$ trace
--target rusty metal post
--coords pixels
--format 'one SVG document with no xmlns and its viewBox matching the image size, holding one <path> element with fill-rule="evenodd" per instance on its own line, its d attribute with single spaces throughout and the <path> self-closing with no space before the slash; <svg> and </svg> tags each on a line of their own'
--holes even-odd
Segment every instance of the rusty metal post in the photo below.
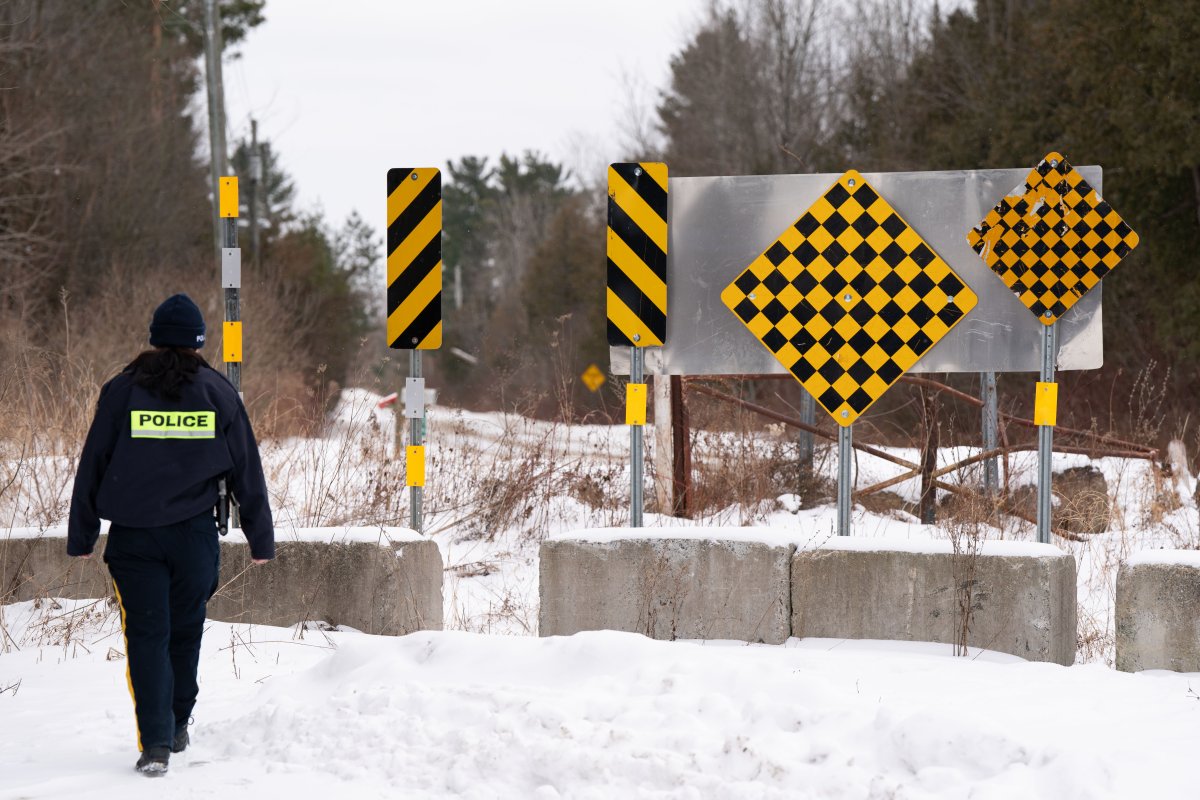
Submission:
<svg viewBox="0 0 1200 800">
<path fill-rule="evenodd" d="M 690 518 L 692 511 L 692 496 L 690 424 L 682 376 L 672 375 L 670 379 L 670 393 L 673 453 L 673 495 L 672 514 L 677 517 Z"/>
<path fill-rule="evenodd" d="M 815 448 L 814 438 L 811 432 L 802 430 L 799 435 L 799 456 L 802 467 L 809 472 L 813 469 Z M 815 426 L 815 398 L 804 388 L 800 387 L 801 398 L 800 407 L 800 420 L 810 426 Z"/>
<path fill-rule="evenodd" d="M 939 408 L 938 393 L 921 388 L 922 405 L 925 433 L 921 462 L 921 482 L 920 517 L 923 524 L 934 524 L 936 520 L 936 490 L 934 473 L 937 469 L 937 457 L 940 440 L 938 420 L 938 412 Z"/>
</svg>

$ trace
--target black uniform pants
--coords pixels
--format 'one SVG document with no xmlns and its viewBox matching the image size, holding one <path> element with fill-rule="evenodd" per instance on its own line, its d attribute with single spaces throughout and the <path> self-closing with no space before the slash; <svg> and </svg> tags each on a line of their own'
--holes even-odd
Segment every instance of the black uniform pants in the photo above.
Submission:
<svg viewBox="0 0 1200 800">
<path fill-rule="evenodd" d="M 128 675 L 137 724 L 139 750 L 172 745 L 176 725 L 186 725 L 198 695 L 197 670 L 207 602 L 217 588 L 219 567 L 219 540 L 212 511 L 173 525 L 150 528 L 133 528 L 112 524 L 104 555 L 117 592 L 126 644 Z"/>
</svg>

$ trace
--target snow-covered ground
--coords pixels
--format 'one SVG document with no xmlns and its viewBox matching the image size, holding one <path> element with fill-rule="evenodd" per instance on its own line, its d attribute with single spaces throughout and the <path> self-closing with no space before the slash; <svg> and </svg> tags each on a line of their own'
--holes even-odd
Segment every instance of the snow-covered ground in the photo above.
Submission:
<svg viewBox="0 0 1200 800">
<path fill-rule="evenodd" d="M 1200 675 L 1122 674 L 1098 664 L 1062 668 L 989 652 L 955 659 L 943 645 L 794 639 L 783 647 L 652 641 L 633 634 L 602 632 L 547 639 L 454 632 L 420 633 L 401 638 L 211 623 L 206 634 L 192 748 L 175 758 L 166 781 L 148 781 L 131 770 L 135 747 L 120 639 L 112 614 L 80 622 L 64 646 L 62 629 L 44 630 L 47 609 L 24 603 L 4 608 L 8 634 L 23 645 L 0 658 L 0 798 L 292 797 L 645 798 L 1122 798 L 1195 798 L 1194 754 L 1200 739 Z M 80 604 L 63 601 L 52 617 L 68 618 Z"/>
<path fill-rule="evenodd" d="M 1109 532 L 1058 544 L 1078 560 L 1081 648 L 1077 666 L 1065 668 L 983 651 L 955 659 L 949 645 L 803 640 L 776 647 L 732 643 L 654 642 L 635 635 L 604 632 L 537 639 L 537 546 L 543 538 L 578 529 L 620 526 L 627 520 L 627 428 L 574 426 L 435 408 L 430 417 L 426 522 L 446 561 L 446 631 L 386 639 L 349 631 L 296 630 L 211 622 L 206 634 L 192 748 L 174 759 L 166 781 L 147 781 L 130 770 L 136 755 L 118 617 L 106 602 L 51 600 L 0 606 L 0 798 L 199 796 L 573 798 L 1196 798 L 1190 755 L 1200 748 L 1200 675 L 1112 671 L 1113 582 L 1119 562 L 1142 550 L 1200 545 L 1190 479 L 1177 487 L 1145 462 L 1056 455 L 1055 469 L 1092 464 L 1107 478 L 1114 522 Z M 388 460 L 392 419 L 366 392 L 350 392 L 326 439 L 271 442 L 263 447 L 281 539 L 306 536 L 308 527 L 406 525 L 409 500 L 400 466 Z M 53 532 L 63 521 L 71 467 L 60 456 L 4 465 L 20 479 L 0 501 L 0 536 L 26 526 Z M 648 525 L 765 526 L 794 541 L 813 541 L 831 536 L 836 515 L 830 505 L 805 510 L 795 492 L 773 499 L 714 510 L 692 523 L 648 513 Z M 901 511 L 874 513 L 857 508 L 854 534 L 924 542 L 949 536 Z M 783 434 L 769 431 L 748 444 L 731 434 L 705 434 L 694 456 L 700 461 L 777 446 Z M 859 454 L 859 486 L 898 474 L 895 465 Z M 1011 486 L 1033 483 L 1036 457 L 1021 453 L 1007 467 Z M 1032 527 L 1020 522 L 984 531 L 989 538 L 1029 542 Z M 893 490 L 912 501 L 919 487 L 911 480 Z M 941 455 L 946 464 L 969 452 L 958 447 Z"/>
</svg>

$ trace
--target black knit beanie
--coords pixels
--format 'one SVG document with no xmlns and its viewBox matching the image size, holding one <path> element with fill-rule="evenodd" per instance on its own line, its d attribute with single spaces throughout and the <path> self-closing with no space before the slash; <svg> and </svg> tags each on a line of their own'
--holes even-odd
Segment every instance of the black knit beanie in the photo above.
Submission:
<svg viewBox="0 0 1200 800">
<path fill-rule="evenodd" d="M 150 328 L 149 344 L 156 347 L 201 348 L 205 342 L 205 325 L 200 309 L 186 294 L 174 294 L 155 309 Z"/>
</svg>

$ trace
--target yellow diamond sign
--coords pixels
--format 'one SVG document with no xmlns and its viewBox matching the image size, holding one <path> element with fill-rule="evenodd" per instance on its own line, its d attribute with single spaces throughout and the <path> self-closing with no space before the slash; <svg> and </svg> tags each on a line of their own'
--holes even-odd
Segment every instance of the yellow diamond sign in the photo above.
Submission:
<svg viewBox="0 0 1200 800">
<path fill-rule="evenodd" d="M 953 271 L 856 171 L 848 171 L 721 293 L 722 301 L 840 425 L 849 426 L 977 304 L 977 297 Z"/>
<path fill-rule="evenodd" d="M 1045 325 L 1052 325 L 1139 243 L 1139 237 L 1059 153 L 1050 153 L 1030 172 L 1024 186 L 1002 200 L 968 236 L 968 242 L 990 268 Z"/>
<path fill-rule="evenodd" d="M 606 381 L 605 375 L 595 364 L 591 364 L 580 377 L 586 387 L 592 392 L 596 392 Z"/>
</svg>

